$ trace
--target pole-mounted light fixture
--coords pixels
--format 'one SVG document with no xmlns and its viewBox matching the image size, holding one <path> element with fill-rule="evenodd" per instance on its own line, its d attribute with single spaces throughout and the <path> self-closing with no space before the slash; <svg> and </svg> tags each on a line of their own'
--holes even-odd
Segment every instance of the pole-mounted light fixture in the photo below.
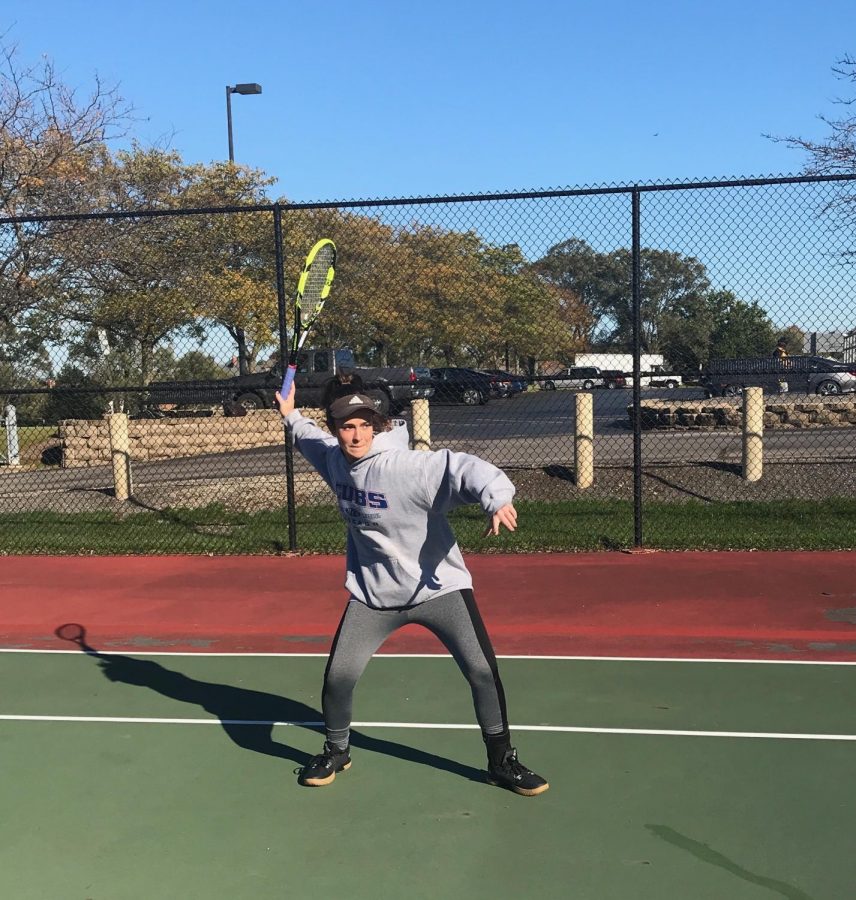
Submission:
<svg viewBox="0 0 856 900">
<path fill-rule="evenodd" d="M 262 94 L 262 85 L 255 83 L 241 83 L 233 86 L 226 86 L 226 96 L 227 118 L 229 157 L 230 162 L 234 162 L 234 155 L 232 125 L 231 100 L 231 95 L 235 93 L 243 95 Z"/>
</svg>

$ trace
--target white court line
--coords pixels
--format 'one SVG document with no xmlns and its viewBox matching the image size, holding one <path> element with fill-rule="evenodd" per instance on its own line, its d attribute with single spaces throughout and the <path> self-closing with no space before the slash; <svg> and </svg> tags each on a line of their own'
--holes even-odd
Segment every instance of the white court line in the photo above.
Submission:
<svg viewBox="0 0 856 900">
<path fill-rule="evenodd" d="M 511 725 L 511 730 L 557 733 L 579 733 L 687 737 L 741 738 L 759 739 L 831 741 L 856 741 L 856 735 L 838 734 L 780 733 L 612 728 L 536 725 Z M 280 721 L 268 720 L 227 720 L 215 719 L 84 716 L 45 716 L 0 714 L 0 721 L 129 724 L 227 725 L 236 726 L 281 726 L 323 727 L 323 722 Z M 424 723 L 406 722 L 366 722 L 351 722 L 351 728 L 435 729 L 448 730 L 480 730 L 477 724 Z"/>
<path fill-rule="evenodd" d="M 856 661 L 797 660 L 781 659 L 653 657 L 590 656 L 572 655 L 549 655 L 497 654 L 497 659 L 552 661 L 660 662 L 669 663 L 715 663 L 738 664 L 856 666 Z M 107 655 L 156 656 L 189 657 L 224 657 L 269 658 L 286 657 L 328 658 L 329 653 L 255 652 L 179 651 L 146 651 L 123 647 L 118 648 L 102 647 L 97 652 Z M 87 656 L 81 649 L 13 648 L 0 648 L 0 653 L 37 654 L 65 654 Z M 452 659 L 448 653 L 376 653 L 372 659 Z"/>
</svg>

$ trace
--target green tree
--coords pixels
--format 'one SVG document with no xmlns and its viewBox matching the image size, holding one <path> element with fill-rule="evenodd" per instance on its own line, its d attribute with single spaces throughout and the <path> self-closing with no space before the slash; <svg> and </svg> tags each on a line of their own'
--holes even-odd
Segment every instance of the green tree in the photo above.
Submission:
<svg viewBox="0 0 856 900">
<path fill-rule="evenodd" d="M 663 319 L 661 334 L 661 348 L 670 366 L 681 371 L 694 372 L 713 358 L 732 358 L 744 356 L 761 356 L 771 354 L 776 341 L 773 325 L 766 313 L 756 302 L 749 303 L 739 300 L 731 291 L 713 291 L 701 296 L 692 296 L 673 306 Z"/>
<path fill-rule="evenodd" d="M 674 305 L 663 318 L 660 333 L 662 351 L 669 367 L 677 371 L 686 373 L 695 372 L 710 358 L 712 335 L 716 326 L 716 312 L 709 295 L 691 297 Z"/>
<path fill-rule="evenodd" d="M 708 301 L 711 305 L 714 321 L 709 353 L 709 358 L 730 358 L 746 356 L 761 356 L 770 354 L 775 346 L 776 340 L 775 330 L 766 312 L 755 302 L 750 303 L 737 299 L 731 291 L 721 291 L 711 295 Z"/>
<path fill-rule="evenodd" d="M 611 314 L 616 274 L 608 255 L 596 252 L 587 242 L 577 238 L 572 238 L 553 247 L 533 265 L 532 269 L 549 283 L 554 285 L 568 296 L 575 296 L 588 311 L 590 329 L 587 338 L 590 343 L 594 342 L 596 336 L 602 329 L 602 324 Z"/>
<path fill-rule="evenodd" d="M 621 248 L 609 253 L 597 253 L 584 241 L 574 238 L 553 247 L 533 268 L 558 287 L 572 291 L 589 310 L 591 324 L 590 341 L 604 346 L 632 347 L 633 316 L 632 297 L 632 256 L 629 250 Z M 641 341 L 643 352 L 658 352 L 662 351 L 660 331 L 663 324 L 674 310 L 691 305 L 705 295 L 710 287 L 705 268 L 699 260 L 676 252 L 641 248 L 641 306 L 642 326 Z"/>
<path fill-rule="evenodd" d="M 221 365 L 209 355 L 199 350 L 192 350 L 185 353 L 176 360 L 171 372 L 168 377 L 178 381 L 214 379 L 229 377 L 234 373 L 230 373 Z"/>
<path fill-rule="evenodd" d="M 786 350 L 789 355 L 800 355 L 806 353 L 806 333 L 796 325 L 791 325 L 784 329 L 781 333 L 776 343 L 780 340 L 783 343 Z"/>
<path fill-rule="evenodd" d="M 57 390 L 50 393 L 43 409 L 43 417 L 50 422 L 56 422 L 66 419 L 100 419 L 106 411 L 108 399 L 106 394 L 92 392 L 88 389 L 100 386 L 92 376 L 72 363 L 66 363 L 57 374 L 56 383 Z M 74 393 L 73 388 L 85 389 Z"/>
</svg>

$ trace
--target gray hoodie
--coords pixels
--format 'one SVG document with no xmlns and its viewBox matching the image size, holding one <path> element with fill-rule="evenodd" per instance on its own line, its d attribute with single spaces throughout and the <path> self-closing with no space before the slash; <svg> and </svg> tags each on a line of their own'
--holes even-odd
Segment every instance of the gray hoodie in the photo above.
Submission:
<svg viewBox="0 0 856 900">
<path fill-rule="evenodd" d="M 472 580 L 445 514 L 462 504 L 479 503 L 489 516 L 512 501 L 516 488 L 501 470 L 475 456 L 443 450 L 427 452 L 410 450 L 406 424 L 399 420 L 390 432 L 377 433 L 366 456 L 350 464 L 333 437 L 295 410 L 284 419 L 291 429 L 297 448 L 336 494 L 341 514 L 348 526 L 346 587 L 352 597 L 374 608 L 402 608 L 422 603 L 434 596 L 472 587 Z"/>
</svg>

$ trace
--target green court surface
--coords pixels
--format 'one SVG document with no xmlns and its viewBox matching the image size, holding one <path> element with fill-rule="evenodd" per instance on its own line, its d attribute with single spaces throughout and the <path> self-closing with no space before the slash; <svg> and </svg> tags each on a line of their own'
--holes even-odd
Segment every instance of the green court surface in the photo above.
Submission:
<svg viewBox="0 0 856 900">
<path fill-rule="evenodd" d="M 145 898 L 519 898 L 747 900 L 775 897 L 844 900 L 856 895 L 853 811 L 856 806 L 856 667 L 820 664 L 506 658 L 500 664 L 521 759 L 550 780 L 551 790 L 536 798 L 519 797 L 483 783 L 483 750 L 465 684 L 449 657 L 375 657 L 356 695 L 353 767 L 327 788 L 301 788 L 292 772 L 321 746 L 318 730 L 291 722 L 319 722 L 324 656 L 107 655 L 101 660 L 79 653 L 0 653 L 2 778 L 0 785 L 0 897 L 23 900 L 117 900 Z"/>
</svg>

